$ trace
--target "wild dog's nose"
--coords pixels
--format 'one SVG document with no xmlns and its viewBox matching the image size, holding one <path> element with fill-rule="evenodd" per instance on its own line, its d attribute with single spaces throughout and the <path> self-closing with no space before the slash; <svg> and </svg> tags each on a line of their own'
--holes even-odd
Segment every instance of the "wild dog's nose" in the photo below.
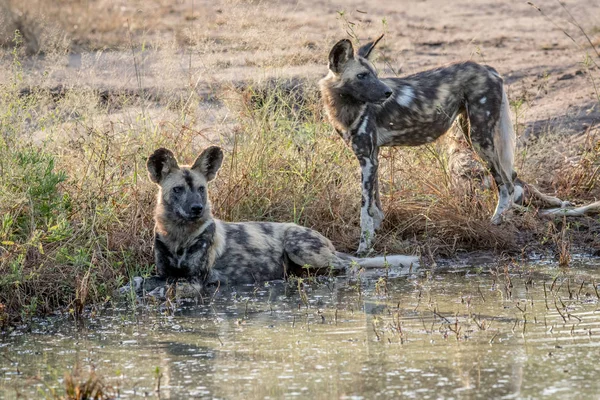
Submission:
<svg viewBox="0 0 600 400">
<path fill-rule="evenodd" d="M 386 98 L 389 98 L 392 94 L 393 92 L 391 90 L 387 90 L 385 93 Z"/>
<path fill-rule="evenodd" d="M 196 204 L 191 206 L 191 212 L 196 215 L 197 215 L 201 214 L 203 210 L 203 206 L 200 204 Z"/>
</svg>

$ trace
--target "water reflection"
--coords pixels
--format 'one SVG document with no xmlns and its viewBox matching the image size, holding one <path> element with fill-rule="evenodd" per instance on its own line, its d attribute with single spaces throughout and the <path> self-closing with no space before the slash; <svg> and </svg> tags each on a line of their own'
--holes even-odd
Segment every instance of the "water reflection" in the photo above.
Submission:
<svg viewBox="0 0 600 400">
<path fill-rule="evenodd" d="M 94 368 L 121 398 L 159 397 L 163 399 L 194 398 L 275 398 L 298 397 L 325 398 L 509 398 L 538 397 L 583 398 L 597 395 L 600 388 L 596 376 L 600 329 L 597 295 L 593 283 L 600 278 L 590 261 L 585 265 L 564 272 L 549 265 L 512 266 L 510 275 L 502 269 L 469 269 L 432 275 L 425 274 L 384 280 L 367 278 L 359 282 L 339 279 L 325 283 L 272 283 L 259 287 L 221 288 L 211 302 L 184 302 L 171 313 L 163 307 L 148 305 L 134 309 L 125 304 L 99 311 L 80 328 L 60 320 L 38 320 L 31 333 L 17 331 L 3 340 L 0 351 L 7 355 L 0 365 L 1 398 L 34 398 L 60 385 L 63 373 L 77 365 L 83 369 Z"/>
</svg>

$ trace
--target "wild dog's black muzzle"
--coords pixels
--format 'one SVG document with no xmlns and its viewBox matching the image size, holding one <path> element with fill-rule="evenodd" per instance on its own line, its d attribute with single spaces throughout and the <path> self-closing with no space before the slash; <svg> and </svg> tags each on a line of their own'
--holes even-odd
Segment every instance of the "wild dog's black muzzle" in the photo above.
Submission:
<svg viewBox="0 0 600 400">
<path fill-rule="evenodd" d="M 380 80 L 379 97 L 380 95 L 379 99 L 374 103 L 382 104 L 383 103 L 392 96 L 393 92 L 391 88 L 382 82 Z"/>
<path fill-rule="evenodd" d="M 195 204 L 190 207 L 190 212 L 191 216 L 196 218 L 201 216 L 204 209 L 203 205 L 201 204 Z"/>
</svg>

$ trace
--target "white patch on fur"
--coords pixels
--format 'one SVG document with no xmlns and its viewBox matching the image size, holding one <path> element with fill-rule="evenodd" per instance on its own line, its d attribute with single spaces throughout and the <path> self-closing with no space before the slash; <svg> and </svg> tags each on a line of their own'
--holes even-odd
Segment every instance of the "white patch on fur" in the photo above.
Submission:
<svg viewBox="0 0 600 400">
<path fill-rule="evenodd" d="M 177 268 L 180 269 L 181 269 L 181 262 L 186 258 L 187 252 L 187 248 L 184 248 L 183 254 L 180 256 L 178 256 L 177 263 Z"/>
<path fill-rule="evenodd" d="M 406 107 L 410 106 L 410 105 L 414 99 L 414 89 L 410 86 L 405 86 L 396 97 L 396 102 L 401 106 Z"/>
<path fill-rule="evenodd" d="M 491 111 L 486 111 L 486 116 L 488 116 L 489 117 L 491 113 L 489 112 Z"/>
<path fill-rule="evenodd" d="M 215 228 L 215 233 L 213 245 L 211 247 L 210 251 L 214 253 L 214 258 L 212 261 L 214 262 L 214 259 L 219 258 L 223 254 L 225 250 L 225 246 L 226 238 L 225 230 L 223 224 L 220 220 L 214 220 L 216 229 Z M 212 268 L 212 263 L 211 266 Z"/>
<path fill-rule="evenodd" d="M 135 276 L 130 283 L 123 286 L 118 289 L 118 293 L 123 295 L 129 293 L 133 291 L 137 292 L 142 290 L 142 286 L 144 281 L 143 277 Z M 131 287 L 131 283 L 133 284 L 133 288 Z"/>
<path fill-rule="evenodd" d="M 508 193 L 508 188 L 507 190 L 506 185 L 502 185 L 499 189 L 498 198 L 498 203 L 496 209 L 492 218 L 492 223 L 497 225 L 501 223 L 503 218 L 504 213 L 509 209 L 512 204 L 512 200 Z"/>
<path fill-rule="evenodd" d="M 435 139 L 433 137 L 429 136 L 426 137 L 427 142 L 431 142 Z"/>
<path fill-rule="evenodd" d="M 500 119 L 498 122 L 498 127 L 494 131 L 494 142 L 503 176 L 506 179 L 512 179 L 512 175 L 514 170 L 514 154 L 516 143 L 516 136 L 513 127 L 510 115 L 510 105 L 505 91 L 503 89 L 503 97 L 501 107 Z"/>
<path fill-rule="evenodd" d="M 358 135 L 362 135 L 367 133 L 367 128 L 369 116 L 365 116 L 363 122 L 360 126 L 358 130 Z"/>
<path fill-rule="evenodd" d="M 181 206 L 178 206 L 176 210 L 179 215 L 183 218 L 188 218 L 189 216 Z"/>
<path fill-rule="evenodd" d="M 382 222 L 384 218 L 384 214 L 382 210 L 381 210 L 374 204 L 371 210 L 374 216 L 373 218 L 374 220 L 374 229 L 376 230 L 380 227 Z"/>
<path fill-rule="evenodd" d="M 513 197 L 513 202 L 516 200 L 523 202 L 524 191 L 523 189 L 520 185 L 516 184 L 515 184 L 514 188 Z"/>
<path fill-rule="evenodd" d="M 451 86 L 447 83 L 441 83 L 437 89 L 437 103 L 441 104 L 445 103 L 445 101 L 449 96 L 453 94 L 454 91 Z"/>
<path fill-rule="evenodd" d="M 487 100 L 487 99 L 485 96 L 480 99 L 480 104 L 485 104 Z"/>
</svg>

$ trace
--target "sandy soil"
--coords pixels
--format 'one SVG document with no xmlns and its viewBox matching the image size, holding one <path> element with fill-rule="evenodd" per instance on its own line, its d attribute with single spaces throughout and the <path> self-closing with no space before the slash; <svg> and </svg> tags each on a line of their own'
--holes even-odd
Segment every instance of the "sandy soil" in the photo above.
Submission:
<svg viewBox="0 0 600 400">
<path fill-rule="evenodd" d="M 584 46 L 599 61 L 578 28 L 569 22 L 570 17 L 557 1 L 545 0 L 536 3 L 548 17 L 523 1 L 460 0 L 456 1 L 434 0 L 396 2 L 386 1 L 272 1 L 254 2 L 185 0 L 177 3 L 159 1 L 135 2 L 99 0 L 82 9 L 45 3 L 41 8 L 48 31 L 70 42 L 71 53 L 31 57 L 26 64 L 28 84 L 80 86 L 119 90 L 143 87 L 167 93 L 191 88 L 210 97 L 212 88 L 231 82 L 272 77 L 303 77 L 315 82 L 326 73 L 326 58 L 331 45 L 351 28 L 360 40 L 366 40 L 385 32 L 386 36 L 375 58 L 382 75 L 407 74 L 459 60 L 471 59 L 493 65 L 505 78 L 511 99 L 526 101 L 517 113 L 521 132 L 542 132 L 559 127 L 580 132 L 597 123 L 600 115 L 591 76 L 600 83 L 600 71 L 593 67 L 588 71 L 582 63 L 586 53 L 580 46 Z M 600 41 L 600 1 L 572 0 L 566 6 L 597 46 Z M 68 22 L 70 14 L 79 13 L 76 19 L 89 28 Z M 11 69 L 1 68 L 0 79 L 6 79 Z M 105 45 L 109 49 L 85 51 L 87 42 L 89 48 Z M 20 8 L 37 4 L 34 0 L 28 0 Z M 577 45 L 560 30 L 570 33 Z M 52 21 L 53 16 L 60 15 L 61 21 Z M 208 118 L 207 123 L 215 123 L 215 118 Z"/>
</svg>

